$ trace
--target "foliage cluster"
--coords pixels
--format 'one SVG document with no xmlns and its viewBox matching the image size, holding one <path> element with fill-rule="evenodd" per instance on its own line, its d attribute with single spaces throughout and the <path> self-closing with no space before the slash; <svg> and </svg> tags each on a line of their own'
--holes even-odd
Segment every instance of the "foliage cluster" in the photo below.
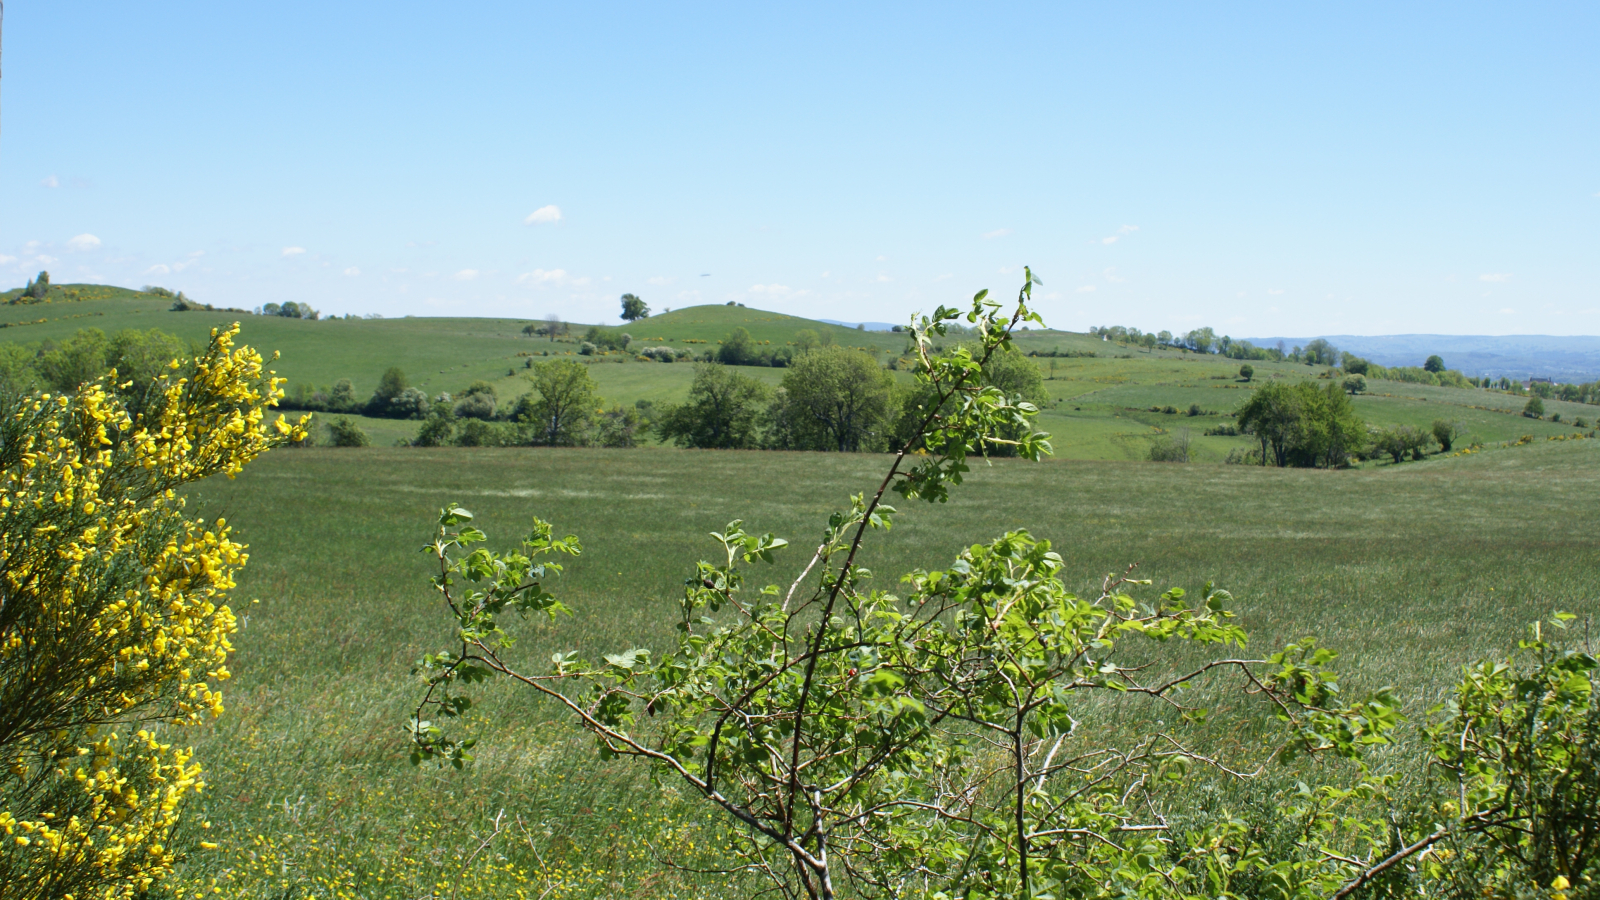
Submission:
<svg viewBox="0 0 1600 900">
<path fill-rule="evenodd" d="M 252 349 L 233 346 L 236 329 L 214 332 L 207 348 L 187 364 L 171 357 L 154 371 L 117 370 L 56 393 L 7 393 L 0 400 L 0 547 L 4 600 L 0 607 L 0 773 L 0 881 L 8 898 L 143 896 L 175 863 L 170 838 L 186 796 L 204 787 L 193 753 L 172 743 L 165 726 L 191 725 L 222 712 L 221 688 L 236 618 L 223 602 L 247 556 L 224 522 L 188 518 L 174 489 L 216 475 L 232 476 L 258 454 L 303 435 L 303 426 L 266 418 L 280 388 Z"/>
</svg>

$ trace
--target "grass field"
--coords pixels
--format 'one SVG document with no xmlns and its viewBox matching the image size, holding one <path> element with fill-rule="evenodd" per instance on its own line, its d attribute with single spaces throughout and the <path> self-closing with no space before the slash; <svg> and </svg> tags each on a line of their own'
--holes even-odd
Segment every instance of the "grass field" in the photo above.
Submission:
<svg viewBox="0 0 1600 900">
<path fill-rule="evenodd" d="M 493 539 L 506 545 L 532 514 L 580 535 L 586 547 L 556 588 L 577 614 L 552 626 L 529 623 L 519 647 L 532 659 L 558 649 L 608 650 L 663 641 L 681 580 L 711 547 L 705 535 L 735 517 L 804 545 L 826 516 L 883 471 L 885 458 L 862 455 L 642 450 L 370 450 L 274 451 L 234 481 L 206 482 L 191 493 L 196 512 L 229 518 L 252 547 L 238 593 L 242 617 L 226 717 L 192 736 L 207 767 L 209 787 L 194 811 L 212 825 L 185 838 L 217 842 L 218 851 L 196 850 L 178 878 L 184 889 L 253 898 L 450 896 L 491 897 L 647 897 L 738 896 L 723 880 L 671 873 L 652 859 L 650 846 L 705 853 L 709 815 L 634 773 L 600 763 L 548 707 L 498 693 L 474 710 L 490 736 L 474 768 L 463 774 L 410 768 L 401 730 L 416 692 L 409 668 L 421 651 L 438 648 L 449 631 L 429 591 L 421 545 L 438 506 L 456 499 L 477 513 Z M 1022 525 L 1052 540 L 1085 590 L 1131 562 L 1159 586 L 1217 582 L 1231 590 L 1258 651 L 1311 632 L 1346 653 L 1342 669 L 1357 688 L 1396 683 L 1413 713 L 1432 703 L 1467 660 L 1511 647 L 1524 623 L 1557 609 L 1600 614 L 1600 582 L 1592 558 L 1600 517 L 1600 440 L 1536 443 L 1402 466 L 1338 472 L 1083 461 L 981 465 L 946 507 L 905 507 L 895 530 L 869 547 L 865 561 L 886 586 L 910 567 L 944 564 L 964 545 Z M 499 809 L 519 825 L 463 868 Z M 804 562 L 796 550 L 772 570 L 781 581 Z"/>
</svg>

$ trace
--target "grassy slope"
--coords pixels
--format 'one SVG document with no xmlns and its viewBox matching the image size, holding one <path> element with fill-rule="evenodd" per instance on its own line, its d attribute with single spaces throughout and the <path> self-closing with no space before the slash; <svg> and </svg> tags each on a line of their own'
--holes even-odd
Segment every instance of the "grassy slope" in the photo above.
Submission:
<svg viewBox="0 0 1600 900">
<path fill-rule="evenodd" d="M 803 543 L 830 511 L 882 474 L 883 456 L 745 452 L 547 450 L 432 450 L 276 451 L 232 481 L 214 481 L 193 490 L 196 511 L 228 517 L 253 546 L 237 595 L 261 600 L 245 607 L 226 719 L 196 735 L 210 784 L 200 809 L 224 851 L 199 855 L 184 877 L 198 883 L 231 868 L 231 894 L 258 898 L 337 883 L 364 897 L 412 897 L 454 874 L 495 809 L 522 816 L 551 875 L 477 872 L 463 896 L 539 896 L 645 897 L 738 895 L 719 883 L 663 874 L 642 845 L 693 839 L 706 815 L 619 768 L 593 763 L 591 746 L 570 734 L 546 706 L 496 695 L 473 714 L 494 727 L 475 772 L 465 776 L 414 771 L 405 764 L 402 726 L 416 687 L 406 672 L 421 651 L 439 646 L 449 633 L 427 586 L 428 566 L 417 552 L 435 508 L 453 499 L 473 508 L 497 545 L 505 546 L 531 514 L 579 534 L 587 548 L 556 588 L 577 614 L 554 625 L 523 625 L 521 651 L 536 661 L 555 649 L 592 651 L 663 642 L 683 575 L 711 548 L 705 535 L 735 517 Z M 1258 651 L 1312 632 L 1348 654 L 1343 668 L 1356 685 L 1399 684 L 1414 710 L 1432 701 L 1466 659 L 1512 644 L 1522 623 L 1557 609 L 1599 614 L 1600 579 L 1592 565 L 1593 536 L 1600 524 L 1600 440 L 1535 445 L 1421 464 L 1342 473 L 1078 461 L 981 464 L 947 506 L 906 505 L 894 530 L 869 548 L 864 560 L 891 589 L 898 572 L 946 563 L 962 545 L 1023 525 L 1056 542 L 1072 579 L 1090 591 L 1103 574 L 1137 561 L 1142 576 L 1194 589 L 1209 579 L 1231 589 Z M 785 580 L 803 562 L 794 550 L 758 582 Z M 533 869 L 533 857 L 506 845 L 511 862 Z M 432 808 L 444 824 L 428 824 L 418 811 Z"/>
<path fill-rule="evenodd" d="M 242 321 L 244 341 L 260 349 L 282 353 L 276 369 L 293 381 L 325 386 L 349 377 L 360 396 L 368 393 L 388 366 L 401 365 L 414 384 L 430 392 L 457 392 L 478 379 L 490 381 L 504 401 L 527 391 L 524 366 L 548 353 L 576 358 L 578 334 L 557 342 L 522 336 L 528 320 L 457 318 L 307 321 L 216 312 L 169 312 L 170 300 L 126 289 L 89 285 L 56 286 L 50 304 L 0 305 L 0 322 L 47 322 L 0 330 L 0 339 L 31 342 L 66 339 L 79 328 L 157 328 L 202 341 L 211 328 Z M 1151 440 L 1164 431 L 1189 428 L 1198 461 L 1220 460 L 1246 439 L 1202 436 L 1204 429 L 1229 422 L 1226 414 L 1244 403 L 1254 385 L 1238 382 L 1236 361 L 1172 351 L 1133 349 L 1068 332 L 1031 331 L 1018 334 L 1017 345 L 1023 352 L 1093 351 L 1099 358 L 1038 358 L 1052 401 L 1041 417 L 1041 427 L 1055 435 L 1059 455 L 1079 459 L 1144 459 Z M 1523 399 L 1500 393 L 1372 381 L 1372 394 L 1355 400 L 1360 413 L 1372 424 L 1408 423 L 1424 427 L 1439 417 L 1463 423 L 1470 440 L 1494 442 L 1573 431 L 1571 426 L 1520 417 Z M 884 360 L 905 350 L 904 335 L 859 331 L 745 307 L 699 306 L 661 314 L 623 327 L 639 342 L 702 350 L 713 346 L 736 327 L 746 327 L 756 341 L 787 345 L 803 327 L 828 336 L 837 344 L 873 350 Z M 693 366 L 640 362 L 625 353 L 593 358 L 592 372 L 607 403 L 678 402 L 687 394 Z M 1315 378 L 1325 370 L 1294 364 L 1255 363 L 1256 380 Z M 387 445 L 415 433 L 415 424 L 363 419 L 363 426 L 376 444 Z M 1600 409 L 1552 400 L 1546 411 L 1593 420 Z M 1150 406 L 1186 409 L 1193 403 L 1212 414 L 1193 418 L 1148 412 Z M 752 366 L 746 373 L 774 385 L 784 371 Z"/>
</svg>

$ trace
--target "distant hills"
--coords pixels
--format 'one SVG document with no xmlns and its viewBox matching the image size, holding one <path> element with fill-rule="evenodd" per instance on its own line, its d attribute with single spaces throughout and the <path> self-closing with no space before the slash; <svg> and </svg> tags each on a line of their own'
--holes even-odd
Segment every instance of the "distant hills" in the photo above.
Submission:
<svg viewBox="0 0 1600 900">
<path fill-rule="evenodd" d="M 1341 350 L 1350 352 L 1385 366 L 1421 366 L 1429 355 L 1440 355 L 1447 367 L 1471 376 L 1551 378 L 1563 382 L 1585 382 L 1600 379 L 1600 336 L 1559 336 L 1537 335 L 1481 336 L 1465 335 L 1405 334 L 1380 336 L 1320 335 Z M 1258 346 L 1272 347 L 1282 340 L 1286 348 L 1303 346 L 1314 337 L 1266 337 L 1247 339 Z"/>
</svg>

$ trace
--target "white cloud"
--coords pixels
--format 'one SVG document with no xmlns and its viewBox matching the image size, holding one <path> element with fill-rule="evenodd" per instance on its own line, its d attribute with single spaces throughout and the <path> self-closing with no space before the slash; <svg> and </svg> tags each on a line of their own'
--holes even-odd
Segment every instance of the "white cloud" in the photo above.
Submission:
<svg viewBox="0 0 1600 900">
<path fill-rule="evenodd" d="M 1285 291 L 1282 289 L 1268 289 L 1267 292 L 1270 295 L 1282 295 Z"/>
<path fill-rule="evenodd" d="M 1508 315 L 1515 314 L 1515 310 L 1511 308 L 1503 308 L 1498 311 L 1502 314 L 1506 314 Z"/>
<path fill-rule="evenodd" d="M 85 251 L 98 248 L 102 243 L 100 239 L 92 234 L 84 233 L 76 236 L 68 240 L 67 244 L 71 249 L 79 251 Z"/>
<path fill-rule="evenodd" d="M 17 258 L 13 256 L 0 254 L 0 265 L 16 262 Z"/>
<path fill-rule="evenodd" d="M 1087 293 L 1096 291 L 1096 285 L 1085 285 L 1075 289 L 1079 293 Z"/>
<path fill-rule="evenodd" d="M 196 259 L 205 255 L 205 251 L 200 250 L 190 252 L 188 255 L 191 258 L 196 258 Z"/>
<path fill-rule="evenodd" d="M 1485 282 L 1508 282 L 1512 277 L 1512 273 L 1487 273 L 1479 275 L 1479 280 Z"/>
<path fill-rule="evenodd" d="M 655 276 L 648 279 L 646 283 L 657 286 L 663 286 L 671 283 L 674 279 L 667 276 Z"/>
<path fill-rule="evenodd" d="M 282 249 L 281 255 L 284 257 L 290 257 L 306 253 L 305 248 L 296 246 L 289 246 Z"/>
<path fill-rule="evenodd" d="M 343 275 L 352 277 L 361 275 L 361 270 L 357 267 L 352 266 L 343 270 Z"/>
<path fill-rule="evenodd" d="M 59 187 L 59 181 L 56 175 L 49 175 L 40 182 L 41 185 L 48 188 L 55 188 Z"/>
<path fill-rule="evenodd" d="M 942 281 L 950 279 L 954 277 L 954 273 L 948 273 L 939 275 L 934 278 L 935 281 Z"/>
<path fill-rule="evenodd" d="M 875 280 L 878 283 L 886 283 L 891 282 L 894 280 L 885 274 L 880 273 Z"/>
<path fill-rule="evenodd" d="M 524 220 L 524 225 L 533 225 L 543 223 L 553 223 L 561 221 L 563 217 L 559 207 L 553 204 L 541 207 L 529 214 Z"/>
<path fill-rule="evenodd" d="M 58 261 L 58 258 L 43 254 L 39 254 L 34 257 L 34 262 L 44 265 L 49 265 Z"/>
<path fill-rule="evenodd" d="M 994 239 L 1004 237 L 1013 233 L 1011 228 L 1002 228 L 986 232 L 981 236 L 985 239 Z"/>
<path fill-rule="evenodd" d="M 538 286 L 551 285 L 569 285 L 580 286 L 587 285 L 591 279 L 587 277 L 574 278 L 563 269 L 545 270 L 541 268 L 520 275 L 515 279 L 518 284 Z"/>
<path fill-rule="evenodd" d="M 878 255 L 874 261 L 881 262 L 887 261 L 887 256 L 883 255 Z"/>
<path fill-rule="evenodd" d="M 460 281 L 470 281 L 476 278 L 479 274 L 478 270 L 472 269 L 463 269 L 454 274 L 454 279 Z"/>
<path fill-rule="evenodd" d="M 1126 281 L 1126 279 L 1117 275 L 1115 267 L 1110 267 L 1103 270 L 1103 276 L 1106 281 L 1112 283 L 1121 283 Z"/>
<path fill-rule="evenodd" d="M 1133 225 L 1123 225 L 1118 229 L 1118 233 L 1101 239 L 1100 244 L 1109 245 L 1116 243 L 1122 237 L 1133 233 L 1139 231 L 1139 226 Z"/>
<path fill-rule="evenodd" d="M 164 264 L 157 264 L 148 268 L 144 274 L 148 275 L 153 274 L 169 274 L 171 271 L 170 267 Z"/>
</svg>

